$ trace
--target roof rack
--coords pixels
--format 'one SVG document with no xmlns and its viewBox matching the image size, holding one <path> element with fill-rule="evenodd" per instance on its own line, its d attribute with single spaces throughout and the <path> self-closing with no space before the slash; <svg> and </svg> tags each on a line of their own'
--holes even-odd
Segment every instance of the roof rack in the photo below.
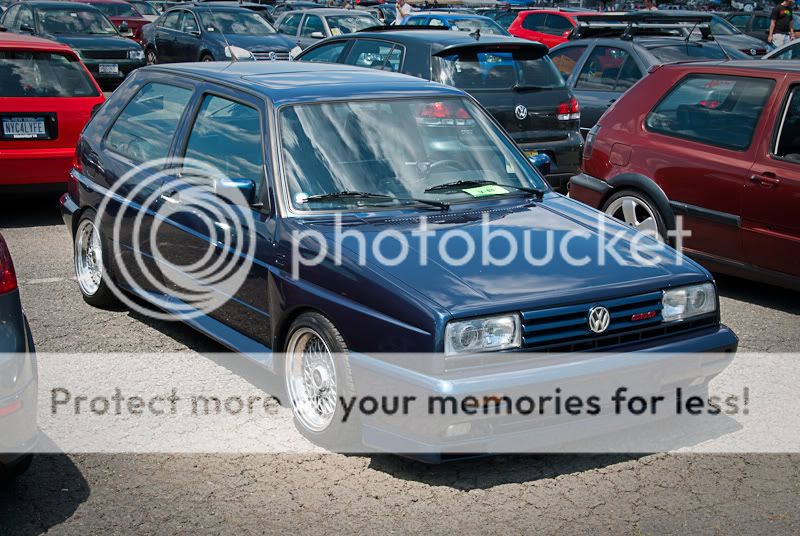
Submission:
<svg viewBox="0 0 800 536">
<path fill-rule="evenodd" d="M 641 13 L 615 15 L 583 15 L 578 18 L 576 28 L 570 33 L 570 39 L 577 39 L 593 37 L 619 37 L 625 40 L 630 40 L 636 36 L 665 36 L 686 37 L 696 30 L 700 32 L 703 39 L 712 39 L 710 23 L 713 18 L 709 15 L 681 15 Z M 670 33 L 678 30 L 680 34 Z"/>
<path fill-rule="evenodd" d="M 450 31 L 442 26 L 420 25 L 383 25 L 379 26 L 375 26 L 364 28 L 358 32 L 388 32 L 395 31 L 418 30 L 427 30 Z"/>
</svg>

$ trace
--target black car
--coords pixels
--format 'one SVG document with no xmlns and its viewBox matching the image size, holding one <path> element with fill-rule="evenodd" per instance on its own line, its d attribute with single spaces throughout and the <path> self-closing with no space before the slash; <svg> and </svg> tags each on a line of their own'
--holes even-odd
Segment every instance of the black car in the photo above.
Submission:
<svg viewBox="0 0 800 536">
<path fill-rule="evenodd" d="M 302 61 L 342 63 L 408 74 L 463 89 L 477 99 L 511 135 L 520 147 L 531 157 L 542 152 L 551 158 L 552 167 L 547 180 L 557 189 L 563 189 L 570 176 L 575 173 L 580 162 L 583 140 L 578 130 L 580 113 L 576 101 L 547 55 L 547 48 L 539 43 L 497 35 L 484 36 L 451 31 L 394 27 L 367 31 L 326 40 L 304 51 L 296 60 Z"/>
<path fill-rule="evenodd" d="M 0 481 L 12 480 L 23 473 L 31 463 L 33 450 L 38 437 L 37 416 L 37 394 L 38 388 L 37 369 L 33 341 L 27 321 L 23 313 L 13 263 L 5 241 L 0 234 L 0 327 L 0 411 Z"/>
<path fill-rule="evenodd" d="M 300 47 L 304 49 L 327 37 L 344 35 L 384 24 L 370 13 L 359 10 L 330 8 L 320 8 L 301 11 L 292 11 L 284 13 L 276 20 L 276 28 L 282 33 L 293 39 Z"/>
<path fill-rule="evenodd" d="M 142 31 L 143 43 L 148 64 L 180 62 L 242 60 L 289 60 L 296 45 L 292 40 L 279 33 L 259 15 L 250 10 L 233 5 L 203 4 L 188 4 L 168 10 L 154 22 L 145 26 Z M 300 53 L 298 48 L 294 53 Z"/>
<path fill-rule="evenodd" d="M 88 69 L 101 86 L 105 88 L 117 85 L 131 72 L 145 64 L 142 48 L 138 43 L 122 36 L 112 22 L 97 9 L 89 5 L 59 1 L 42 1 L 35 0 L 16 3 L 9 8 L 0 20 L 0 24 L 11 31 L 39 36 L 67 44 L 77 52 Z"/>
<path fill-rule="evenodd" d="M 734 26 L 742 32 L 765 43 L 767 42 L 770 23 L 771 11 L 754 11 L 752 12 L 728 13 L 725 18 Z M 800 28 L 800 14 L 795 13 L 793 16 L 793 26 L 796 30 Z"/>
</svg>

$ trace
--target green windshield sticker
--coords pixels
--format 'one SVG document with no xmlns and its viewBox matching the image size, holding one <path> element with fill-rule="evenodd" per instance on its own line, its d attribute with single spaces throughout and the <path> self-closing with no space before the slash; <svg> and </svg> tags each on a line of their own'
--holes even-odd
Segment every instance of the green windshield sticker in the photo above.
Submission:
<svg viewBox="0 0 800 536">
<path fill-rule="evenodd" d="M 474 197 L 480 197 L 487 196 L 505 194 L 510 192 L 507 189 L 497 185 L 486 185 L 484 186 L 476 187 L 464 189 L 462 191 Z"/>
</svg>

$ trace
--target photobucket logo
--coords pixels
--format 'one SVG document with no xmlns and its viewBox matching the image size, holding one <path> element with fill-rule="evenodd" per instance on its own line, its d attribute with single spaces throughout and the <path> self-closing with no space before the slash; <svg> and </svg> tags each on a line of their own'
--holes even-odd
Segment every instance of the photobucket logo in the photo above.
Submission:
<svg viewBox="0 0 800 536">
<path fill-rule="evenodd" d="M 301 278 L 301 267 L 318 266 L 327 261 L 341 267 L 346 259 L 361 266 L 369 264 L 391 267 L 410 262 L 418 266 L 429 266 L 432 255 L 437 263 L 452 267 L 476 264 L 476 268 L 504 267 L 522 261 L 533 268 L 546 266 L 554 262 L 590 269 L 611 265 L 624 266 L 652 266 L 664 262 L 666 257 L 679 266 L 685 260 L 680 252 L 685 238 L 691 235 L 691 231 L 684 229 L 681 217 L 676 217 L 676 227 L 667 232 L 667 236 L 676 246 L 678 255 L 654 232 L 635 232 L 629 227 L 598 212 L 595 224 L 588 228 L 567 224 L 536 228 L 537 220 L 532 220 L 532 228 L 522 229 L 493 223 L 488 213 L 483 213 L 479 232 L 454 226 L 436 230 L 437 222 L 422 216 L 417 227 L 403 232 L 396 228 L 383 229 L 376 233 L 363 233 L 360 228 L 349 228 L 340 215 L 336 215 L 332 231 L 324 233 L 316 229 L 295 230 L 292 234 L 292 278 Z"/>
<path fill-rule="evenodd" d="M 97 212 L 95 224 L 111 246 L 110 259 L 104 259 L 103 276 L 111 291 L 128 307 L 151 318 L 164 319 L 189 319 L 208 314 L 218 309 L 239 291 L 249 275 L 256 244 L 255 225 L 249 203 L 235 181 L 210 164 L 192 159 L 159 159 L 137 166 L 124 175 L 106 192 Z M 165 311 L 160 312 L 142 306 L 122 289 L 148 295 L 147 299 Z M 109 271 L 108 263 L 112 258 L 114 263 Z"/>
</svg>

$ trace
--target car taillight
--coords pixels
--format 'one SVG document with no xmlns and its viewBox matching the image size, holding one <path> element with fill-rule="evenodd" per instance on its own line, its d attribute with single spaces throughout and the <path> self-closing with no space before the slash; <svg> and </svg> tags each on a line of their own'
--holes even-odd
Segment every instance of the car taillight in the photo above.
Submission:
<svg viewBox="0 0 800 536">
<path fill-rule="evenodd" d="M 417 116 L 421 123 L 427 124 L 466 125 L 474 122 L 467 110 L 460 106 L 454 111 L 454 106 L 448 103 L 442 102 L 433 102 L 435 103 L 425 104 L 420 106 Z"/>
<path fill-rule="evenodd" d="M 566 39 L 568 39 L 570 35 L 570 33 L 574 30 L 570 29 L 568 30 L 567 30 L 562 33 L 562 37 Z"/>
<path fill-rule="evenodd" d="M 580 120 L 580 109 L 578 101 L 573 96 L 569 101 L 559 104 L 557 108 L 557 119 L 562 121 L 573 120 Z"/>
<path fill-rule="evenodd" d="M 12 260 L 6 243 L 2 236 L 0 236 L 0 294 L 7 293 L 17 289 L 17 280 Z"/>
<path fill-rule="evenodd" d="M 583 154 L 583 159 L 590 159 L 593 149 L 593 145 L 600 130 L 600 125 L 596 123 L 589 131 L 586 137 L 584 145 Z"/>
</svg>

